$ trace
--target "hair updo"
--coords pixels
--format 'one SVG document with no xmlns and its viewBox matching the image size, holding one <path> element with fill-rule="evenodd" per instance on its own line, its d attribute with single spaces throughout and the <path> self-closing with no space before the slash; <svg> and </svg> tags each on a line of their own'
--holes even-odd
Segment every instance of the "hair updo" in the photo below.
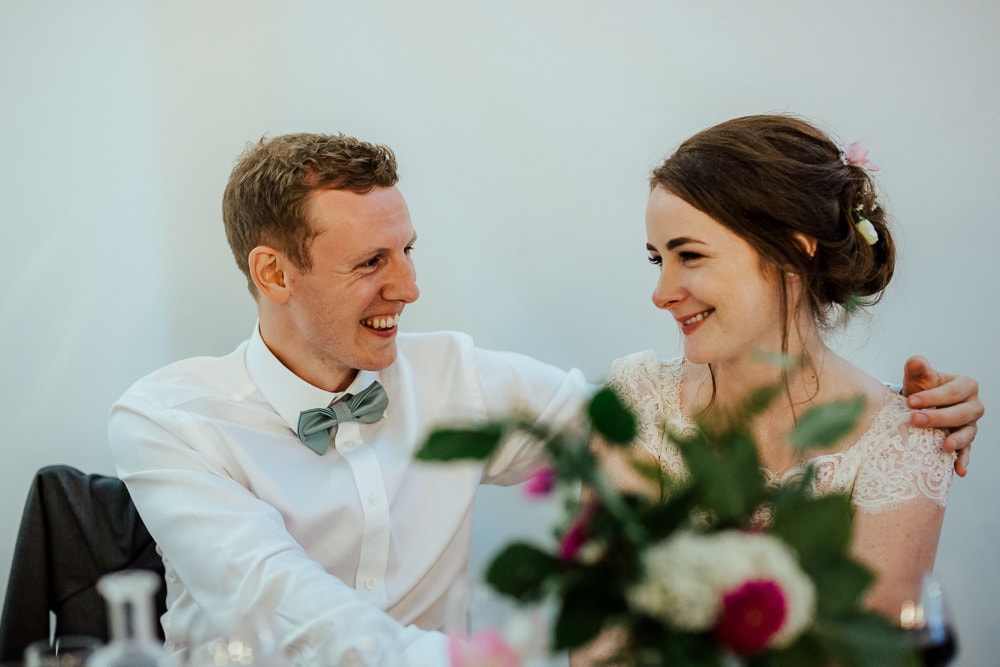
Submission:
<svg viewBox="0 0 1000 667">
<path fill-rule="evenodd" d="M 845 163 L 841 149 L 823 132 L 802 119 L 787 115 L 756 115 L 733 119 L 706 129 L 686 140 L 650 177 L 651 189 L 659 186 L 708 215 L 747 241 L 764 259 L 776 267 L 783 295 L 787 293 L 786 271 L 800 276 L 804 298 L 820 325 L 829 326 L 839 312 L 876 303 L 893 275 L 896 250 L 887 226 L 886 211 L 876 201 L 875 186 L 865 166 Z M 861 217 L 870 221 L 879 238 L 871 245 L 856 227 Z M 812 257 L 795 233 L 816 239 L 816 247 Z"/>
</svg>

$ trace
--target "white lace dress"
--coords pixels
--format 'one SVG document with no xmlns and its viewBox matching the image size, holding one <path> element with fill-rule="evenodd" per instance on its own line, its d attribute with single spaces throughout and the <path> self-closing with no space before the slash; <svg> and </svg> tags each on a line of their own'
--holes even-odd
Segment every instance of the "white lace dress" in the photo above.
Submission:
<svg viewBox="0 0 1000 667">
<path fill-rule="evenodd" d="M 955 454 L 942 452 L 941 443 L 946 434 L 942 430 L 913 428 L 909 424 L 909 411 L 902 396 L 886 390 L 886 398 L 869 427 L 855 443 L 836 452 L 820 455 L 797 464 L 780 476 L 765 469 L 769 483 L 777 485 L 801 476 L 808 464 L 813 463 L 817 469 L 812 488 L 817 493 L 850 493 L 854 504 L 859 511 L 875 513 L 896 508 L 900 503 L 925 496 L 944 507 L 951 487 Z M 653 351 L 644 351 L 616 360 L 613 364 L 607 384 L 616 390 L 637 417 L 639 424 L 636 445 L 657 458 L 663 471 L 673 478 L 684 478 L 686 472 L 680 452 L 664 437 L 665 427 L 680 433 L 689 432 L 695 425 L 682 413 L 681 394 L 683 359 L 660 362 Z"/>
</svg>

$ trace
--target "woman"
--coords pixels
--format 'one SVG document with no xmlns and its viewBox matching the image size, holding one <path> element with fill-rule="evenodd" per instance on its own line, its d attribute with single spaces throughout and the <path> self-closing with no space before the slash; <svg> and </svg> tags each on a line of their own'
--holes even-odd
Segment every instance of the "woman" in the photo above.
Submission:
<svg viewBox="0 0 1000 667">
<path fill-rule="evenodd" d="M 783 393 L 752 423 L 760 458 L 769 482 L 777 484 L 797 477 L 809 463 L 816 465 L 815 491 L 850 493 L 856 512 L 853 554 L 878 575 L 866 603 L 892 619 L 897 618 L 902 601 L 917 596 L 923 574 L 932 569 L 953 472 L 954 454 L 941 450 L 944 431 L 912 428 L 904 399 L 827 347 L 821 334 L 851 309 L 876 303 L 893 274 L 895 252 L 884 209 L 878 201 L 864 149 L 856 144 L 844 151 L 811 124 L 788 115 L 741 117 L 707 129 L 688 140 L 653 173 L 646 218 L 649 259 L 660 271 L 652 301 L 675 318 L 683 336 L 684 358 L 662 363 L 649 351 L 615 361 L 609 380 L 640 418 L 638 445 L 641 455 L 654 457 L 668 476 L 684 476 L 682 458 L 664 436 L 664 428 L 691 429 L 696 418 L 724 414 L 756 387 L 778 383 Z M 853 432 L 825 451 L 798 451 L 785 440 L 798 418 L 810 407 L 862 394 L 867 408 Z M 608 461 L 613 474 L 623 486 L 639 483 L 621 461 Z M 790 366 L 774 362 L 777 358 L 795 361 Z"/>
</svg>

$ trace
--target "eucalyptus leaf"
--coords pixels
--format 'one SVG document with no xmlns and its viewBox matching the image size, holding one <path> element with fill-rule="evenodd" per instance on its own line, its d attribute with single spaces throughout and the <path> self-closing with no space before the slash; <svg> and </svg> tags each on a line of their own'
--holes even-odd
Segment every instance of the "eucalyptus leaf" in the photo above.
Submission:
<svg viewBox="0 0 1000 667">
<path fill-rule="evenodd" d="M 839 556 L 846 553 L 850 540 L 853 515 L 849 495 L 808 496 L 803 493 L 795 497 L 782 496 L 781 503 L 776 506 L 770 532 L 782 539 L 796 551 L 803 566 L 808 569 L 812 561 L 823 563 L 830 559 L 831 554 Z"/>
<path fill-rule="evenodd" d="M 594 428 L 610 445 L 626 445 L 632 442 L 637 432 L 636 418 L 623 402 L 615 391 L 609 387 L 602 387 L 593 397 L 589 403 L 587 409 L 590 420 Z"/>
<path fill-rule="evenodd" d="M 812 408 L 801 416 L 789 437 L 791 444 L 799 449 L 827 447 L 834 444 L 853 430 L 865 409 L 866 402 L 863 396 L 819 405 Z"/>
<path fill-rule="evenodd" d="M 820 644 L 824 646 L 826 654 L 836 658 L 838 663 L 847 667 L 918 667 L 917 655 L 911 639 L 899 628 L 894 626 L 875 612 L 860 612 L 847 617 L 818 620 L 815 631 Z"/>
<path fill-rule="evenodd" d="M 844 614 L 856 608 L 861 602 L 864 593 L 874 581 L 874 574 L 859 562 L 845 557 L 841 559 L 831 559 L 811 564 L 810 568 L 817 594 L 817 611 L 820 615 L 833 617 Z"/>
<path fill-rule="evenodd" d="M 489 423 L 477 428 L 446 428 L 435 430 L 416 454 L 416 460 L 427 461 L 480 460 L 488 458 L 502 442 L 505 430 L 501 423 Z"/>
<path fill-rule="evenodd" d="M 712 448 L 701 446 L 694 439 L 681 444 L 681 451 L 691 475 L 691 486 L 695 495 L 695 502 L 713 515 L 724 525 L 740 524 L 745 519 L 750 517 L 763 498 L 765 484 L 761 472 L 755 446 L 748 434 L 740 431 L 732 431 L 724 436 L 729 440 L 716 451 Z"/>
<path fill-rule="evenodd" d="M 558 570 L 560 563 L 556 557 L 533 545 L 522 542 L 515 542 L 504 548 L 491 562 L 486 573 L 486 580 L 496 590 L 517 600 L 524 602 L 537 600 L 542 596 L 546 579 Z"/>
<path fill-rule="evenodd" d="M 563 593 L 563 599 L 554 630 L 554 649 L 562 650 L 580 647 L 596 637 L 602 630 L 609 618 L 625 610 L 619 596 L 612 595 L 603 587 L 589 583 L 582 582 L 578 585 L 567 589 Z"/>
<path fill-rule="evenodd" d="M 815 664 L 817 656 L 822 655 L 821 646 L 811 633 L 804 633 L 793 643 L 785 648 L 771 650 L 762 655 L 749 657 L 747 661 L 747 667 L 800 667 Z"/>
</svg>

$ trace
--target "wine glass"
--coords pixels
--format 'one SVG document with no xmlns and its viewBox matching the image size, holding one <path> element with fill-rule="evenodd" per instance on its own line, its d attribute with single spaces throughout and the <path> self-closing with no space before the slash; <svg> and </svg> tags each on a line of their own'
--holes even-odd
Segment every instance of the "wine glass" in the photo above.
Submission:
<svg viewBox="0 0 1000 667">
<path fill-rule="evenodd" d="M 52 644 L 46 639 L 35 641 L 27 646 L 24 653 L 24 667 L 82 667 L 102 644 L 96 637 L 84 636 L 63 636 L 55 638 Z"/>
<path fill-rule="evenodd" d="M 950 663 L 957 653 L 957 639 L 951 622 L 950 613 L 940 582 L 930 574 L 924 574 L 919 601 L 907 600 L 901 605 L 900 624 L 912 637 L 917 648 L 918 656 L 923 667 L 944 667 Z"/>
</svg>

